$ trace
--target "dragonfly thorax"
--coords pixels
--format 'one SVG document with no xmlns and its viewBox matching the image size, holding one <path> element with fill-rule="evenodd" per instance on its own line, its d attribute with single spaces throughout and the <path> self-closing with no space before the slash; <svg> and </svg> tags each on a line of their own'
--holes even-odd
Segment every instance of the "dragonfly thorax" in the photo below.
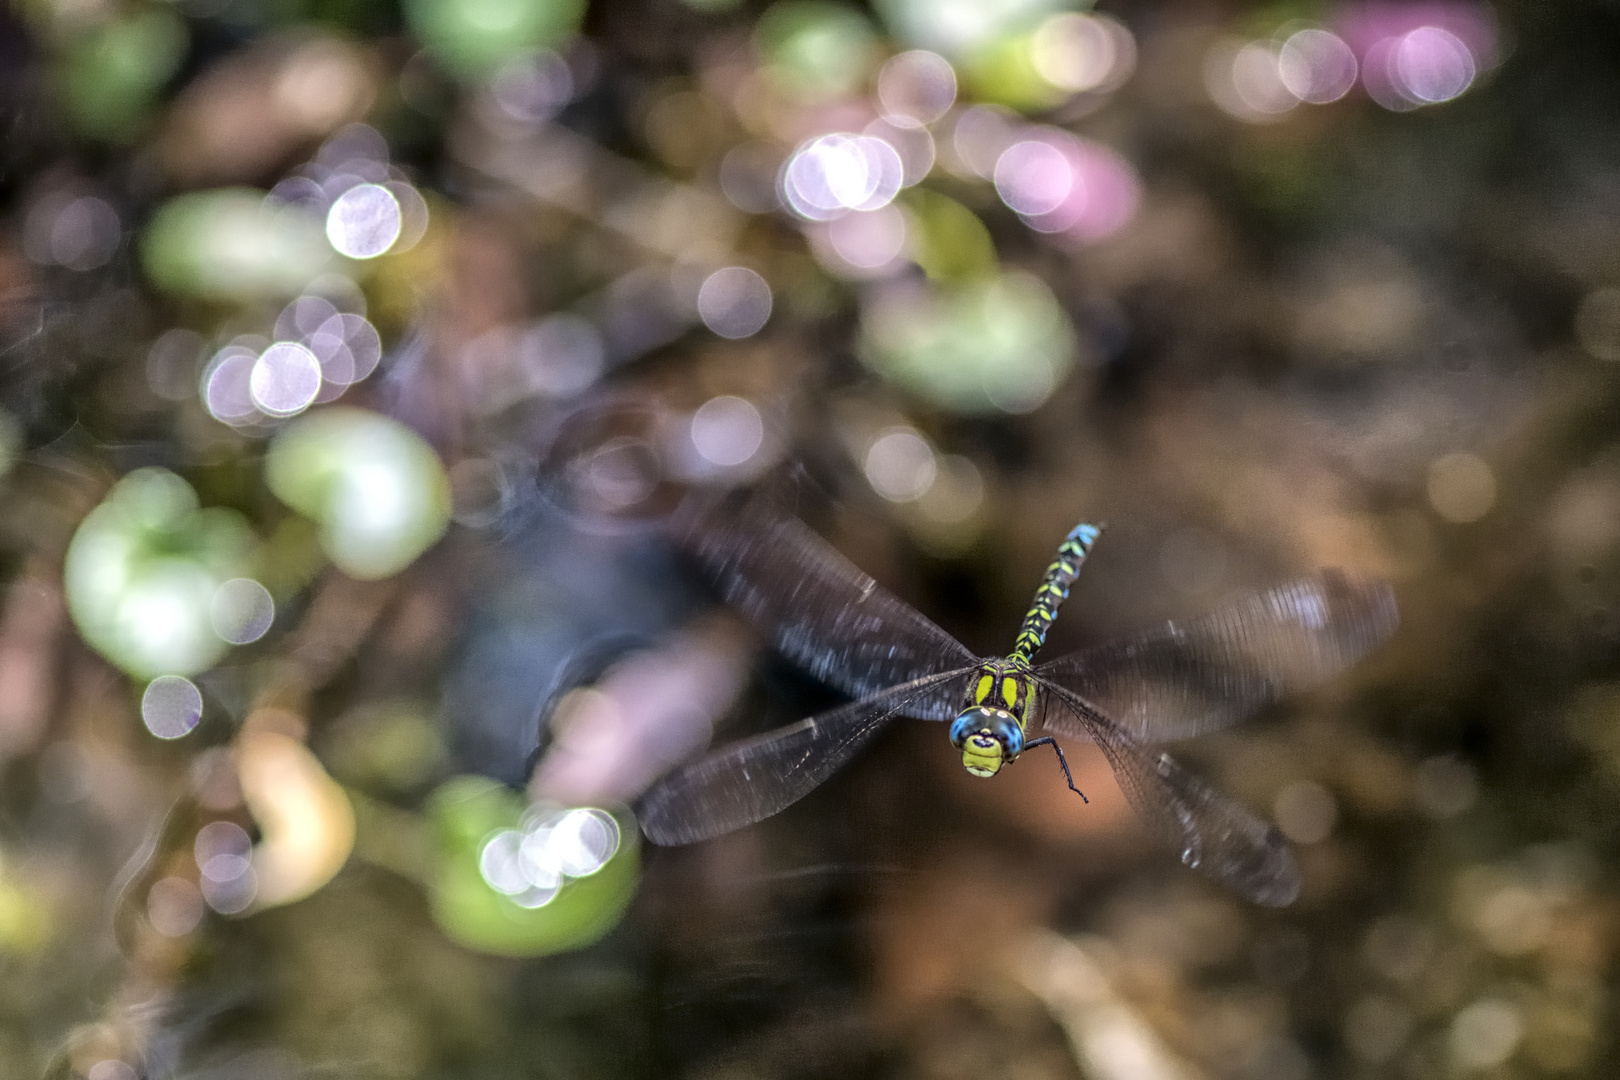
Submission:
<svg viewBox="0 0 1620 1080">
<path fill-rule="evenodd" d="M 971 775 L 986 777 L 995 775 L 1003 765 L 1017 758 L 1024 748 L 1025 739 L 1024 722 L 1034 695 L 1027 664 L 1014 659 L 986 661 L 970 682 L 967 699 L 950 729 L 951 742 L 963 752 L 963 765 Z"/>
</svg>

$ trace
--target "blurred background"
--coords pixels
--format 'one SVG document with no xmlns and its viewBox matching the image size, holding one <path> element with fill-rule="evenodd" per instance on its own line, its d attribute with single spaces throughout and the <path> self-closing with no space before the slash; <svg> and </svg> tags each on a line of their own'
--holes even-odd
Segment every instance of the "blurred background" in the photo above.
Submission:
<svg viewBox="0 0 1620 1080">
<path fill-rule="evenodd" d="M 0 16 L 0 1074 L 67 1078 L 974 1077 L 1166 1080 L 1615 1076 L 1620 752 L 1620 9 L 1610 2 L 1046 0 L 22 0 Z M 1057 542 L 1081 519 L 1111 524 L 1055 627 L 1052 652 L 1095 642 L 1324 565 L 1393 581 L 1404 624 L 1387 646 L 1331 684 L 1176 753 L 1290 837 L 1305 873 L 1299 902 L 1271 911 L 1227 895 L 1148 840 L 1094 748 L 1070 747 L 1084 806 L 1046 763 L 972 781 L 936 724 L 900 723 L 825 787 L 767 823 L 688 849 L 646 845 L 627 806 L 660 772 L 706 744 L 796 720 L 838 698 L 767 653 L 679 557 L 670 521 L 734 487 L 757 486 L 978 652 L 1004 653 Z"/>
</svg>

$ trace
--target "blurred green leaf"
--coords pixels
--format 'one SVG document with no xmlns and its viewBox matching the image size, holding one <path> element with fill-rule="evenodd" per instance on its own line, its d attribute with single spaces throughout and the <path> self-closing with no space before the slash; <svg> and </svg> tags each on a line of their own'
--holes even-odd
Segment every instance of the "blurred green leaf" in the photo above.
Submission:
<svg viewBox="0 0 1620 1080">
<path fill-rule="evenodd" d="M 358 784 L 370 790 L 406 791 L 430 779 L 443 764 L 447 752 L 439 733 L 420 705 L 409 701 L 391 701 L 372 704 L 339 718 L 324 741 L 323 755 L 334 775 L 346 784 Z"/>
<path fill-rule="evenodd" d="M 934 282 L 957 283 L 987 278 L 997 272 L 997 257 L 992 238 L 981 219 L 970 209 L 953 199 L 925 188 L 914 188 L 905 194 L 903 204 L 908 213 L 912 259 Z"/>
<path fill-rule="evenodd" d="M 540 48 L 555 48 L 564 44 L 578 31 L 585 9 L 584 0 L 404 0 L 406 19 L 422 43 L 447 70 L 461 77 L 471 79 L 486 78 L 503 63 Z"/>
<path fill-rule="evenodd" d="M 1067 318 L 1048 287 L 1036 276 L 1017 271 L 924 293 L 898 289 L 876 296 L 863 311 L 860 356 L 869 366 L 911 392 L 946 409 L 961 413 L 1026 412 L 1042 403 L 1073 364 L 1076 338 Z"/>
<path fill-rule="evenodd" d="M 875 0 L 874 6 L 895 37 L 908 46 L 933 50 L 953 59 L 963 59 L 990 48 L 1004 38 L 1030 30 L 1045 16 L 1059 11 L 1088 9 L 1092 4 L 1073 0 Z"/>
<path fill-rule="evenodd" d="M 878 59 L 878 42 L 874 29 L 862 14 L 847 6 L 822 0 L 785 0 L 769 8 L 756 26 L 755 41 L 774 78 L 786 89 L 807 96 L 829 96 L 852 92 L 860 86 Z"/>
<path fill-rule="evenodd" d="M 450 488 L 442 464 L 427 443 L 407 427 L 387 417 L 354 408 L 326 408 L 292 422 L 273 441 L 266 459 L 267 483 L 279 499 L 318 523 L 321 546 L 333 563 L 353 578 L 374 579 L 396 574 L 442 536 L 450 519 Z"/>
<path fill-rule="evenodd" d="M 138 121 L 146 115 L 160 90 L 180 66 L 189 42 L 185 24 L 174 12 L 161 8 L 150 8 L 104 24 L 71 42 L 61 59 L 60 75 L 65 103 L 76 126 L 93 136 L 124 141 L 138 134 Z"/>
<path fill-rule="evenodd" d="M 69 610 L 84 639 L 119 667 L 144 679 L 163 674 L 191 675 L 216 663 L 230 647 L 214 630 L 210 611 L 216 590 L 226 581 L 242 575 L 251 564 L 257 542 L 246 520 L 227 508 L 198 509 L 194 491 L 184 480 L 165 469 L 149 468 L 135 471 L 120 481 L 78 527 L 67 553 L 63 574 Z"/>
<path fill-rule="evenodd" d="M 1034 112 L 1052 108 L 1069 96 L 1067 92 L 1056 87 L 1037 70 L 1033 56 L 1033 28 L 996 39 L 983 48 L 973 51 L 964 63 L 963 76 L 969 94 L 977 101 L 1004 105 L 1021 111 Z"/>
<path fill-rule="evenodd" d="M 322 222 L 294 207 L 271 208 L 265 204 L 263 192 L 245 188 L 227 188 L 178 196 L 162 206 L 145 229 L 142 253 L 146 271 L 158 287 L 175 294 L 208 299 L 241 299 L 293 296 L 335 260 Z"/>
<path fill-rule="evenodd" d="M 569 880 L 549 902 L 537 907 L 526 907 L 491 887 L 480 872 L 480 859 L 485 842 L 500 830 L 517 828 L 527 807 L 520 794 L 483 777 L 461 776 L 444 783 L 429 800 L 428 813 L 433 825 L 437 861 L 431 876 L 430 899 L 435 919 L 448 935 L 467 947 L 508 956 L 538 956 L 581 947 L 602 937 L 620 920 L 634 894 L 640 866 L 635 823 L 620 820 L 621 846 L 602 868 L 590 876 Z"/>
</svg>

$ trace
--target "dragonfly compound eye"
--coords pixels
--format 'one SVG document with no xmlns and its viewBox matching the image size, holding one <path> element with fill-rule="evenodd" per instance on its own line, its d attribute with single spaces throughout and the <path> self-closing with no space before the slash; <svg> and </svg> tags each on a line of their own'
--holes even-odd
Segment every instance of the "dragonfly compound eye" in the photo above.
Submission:
<svg viewBox="0 0 1620 1080">
<path fill-rule="evenodd" d="M 979 731 L 987 729 L 988 725 L 987 710 L 981 707 L 973 707 L 961 713 L 952 724 L 949 731 L 949 737 L 952 744 L 958 748 L 962 748 L 970 736 Z"/>
<path fill-rule="evenodd" d="M 990 714 L 988 729 L 991 735 L 1005 750 L 1007 761 L 1015 758 L 1021 753 L 1024 743 L 1023 731 L 1017 721 L 1008 713 L 992 710 Z"/>
</svg>

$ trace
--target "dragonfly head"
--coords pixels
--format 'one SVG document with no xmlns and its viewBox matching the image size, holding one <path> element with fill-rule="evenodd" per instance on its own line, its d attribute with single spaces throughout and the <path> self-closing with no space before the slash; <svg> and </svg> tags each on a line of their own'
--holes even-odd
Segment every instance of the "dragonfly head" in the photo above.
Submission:
<svg viewBox="0 0 1620 1080">
<path fill-rule="evenodd" d="M 964 767 L 974 776 L 987 777 L 995 775 L 1005 763 L 1016 758 L 1023 748 L 1023 731 L 1017 720 L 1005 710 L 976 706 L 967 709 L 951 724 L 950 737 L 953 744 L 962 750 Z"/>
</svg>

